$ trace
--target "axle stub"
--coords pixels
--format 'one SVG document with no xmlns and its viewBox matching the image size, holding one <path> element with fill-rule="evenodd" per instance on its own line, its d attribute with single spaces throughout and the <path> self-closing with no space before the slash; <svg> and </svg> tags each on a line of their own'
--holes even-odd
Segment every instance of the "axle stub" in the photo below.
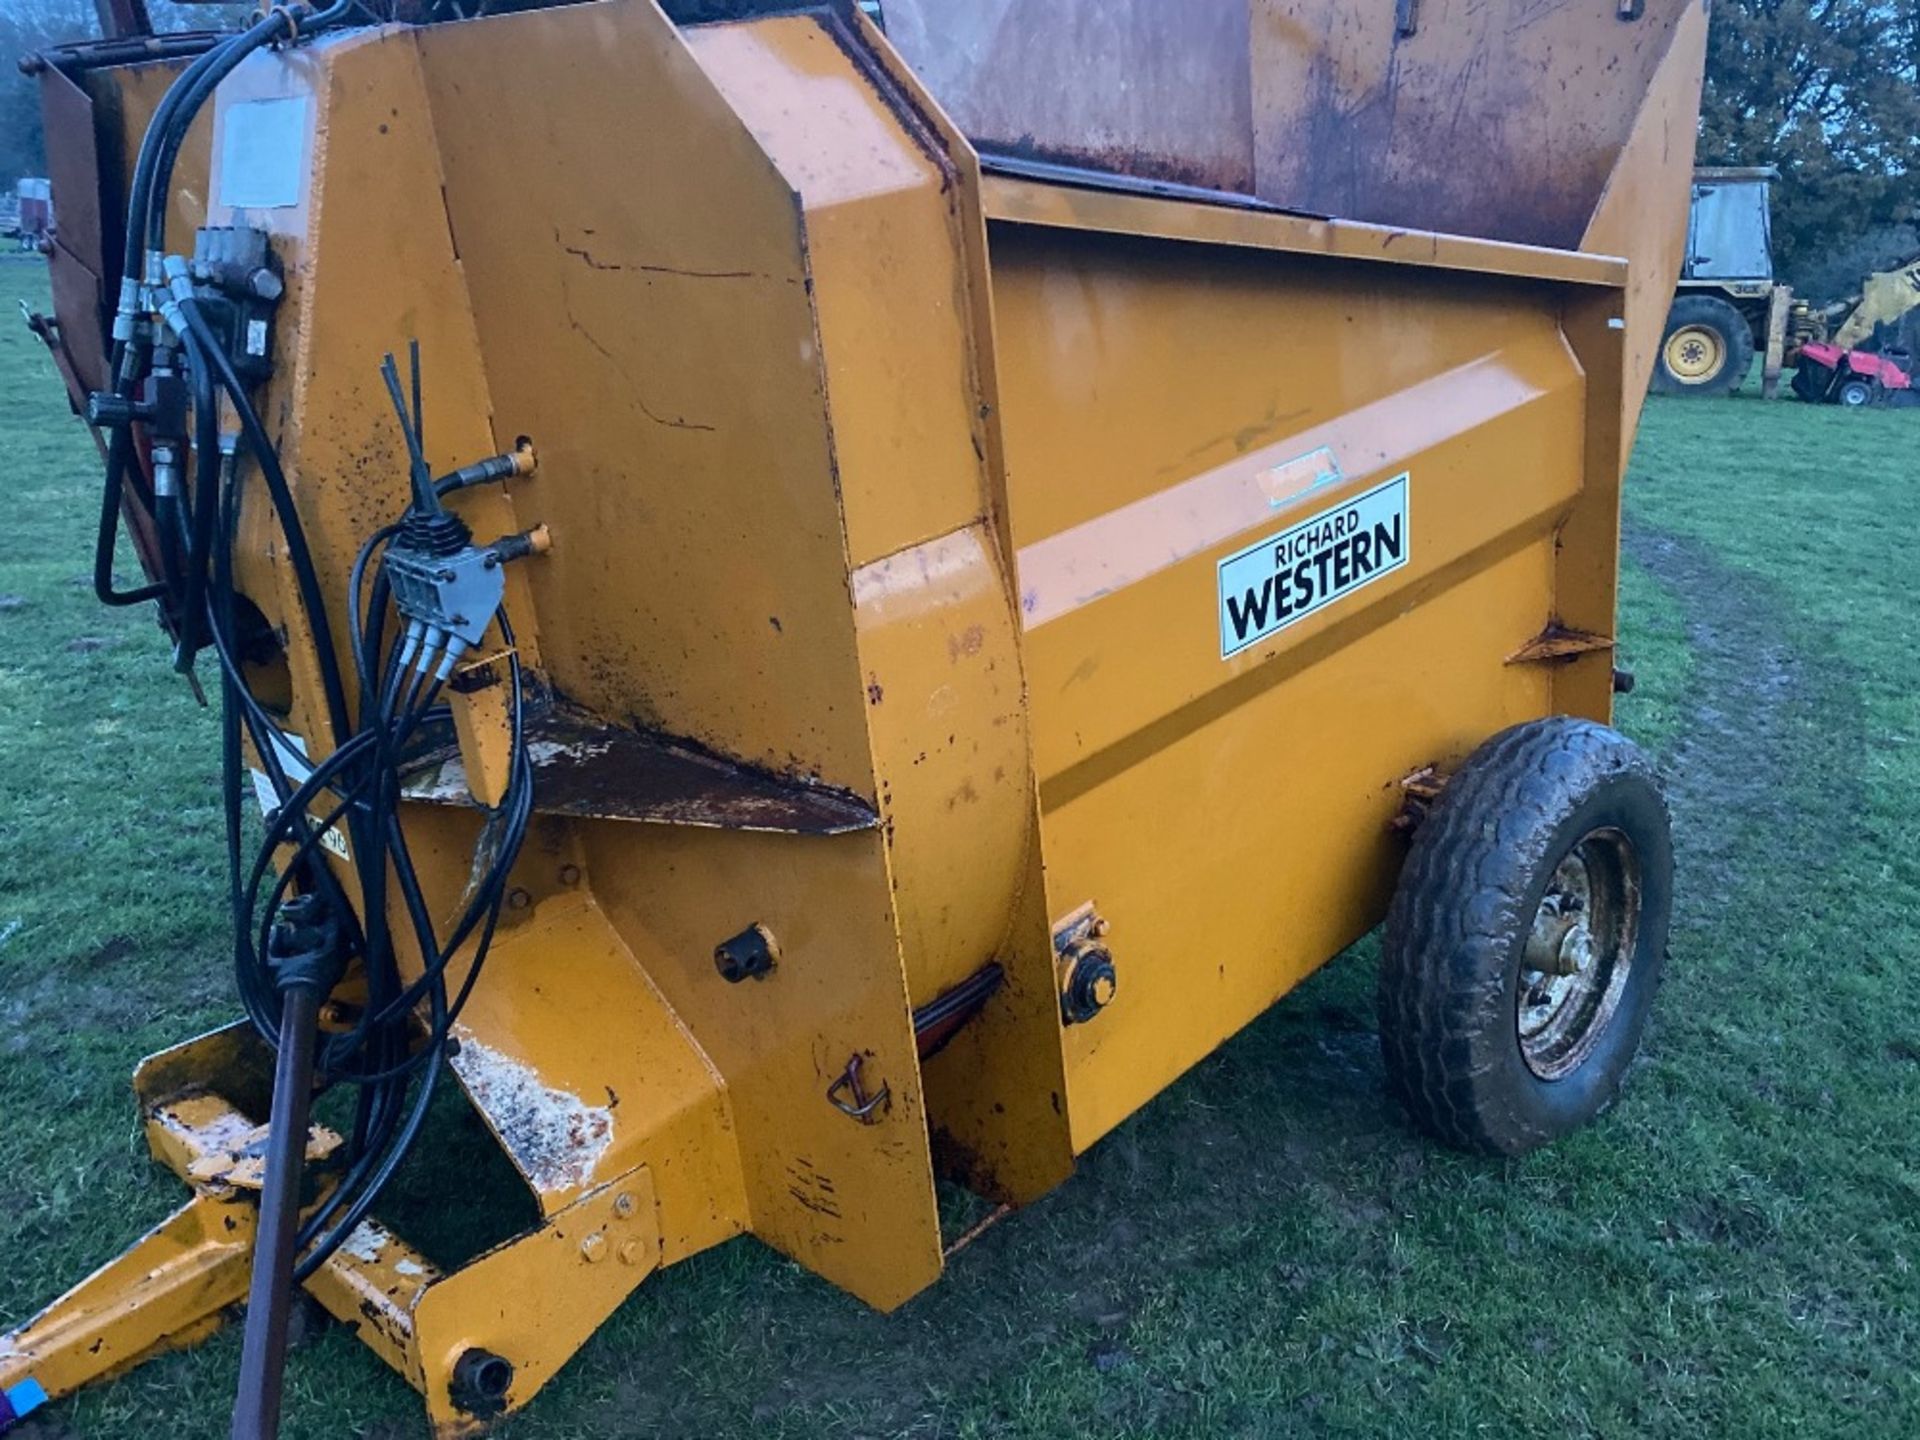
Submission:
<svg viewBox="0 0 1920 1440">
<path fill-rule="evenodd" d="M 455 1362 L 450 1380 L 450 1399 L 459 1410 L 480 1417 L 494 1416 L 504 1410 L 514 1377 L 514 1366 L 503 1357 L 484 1349 L 476 1347 L 464 1351 Z"/>
</svg>

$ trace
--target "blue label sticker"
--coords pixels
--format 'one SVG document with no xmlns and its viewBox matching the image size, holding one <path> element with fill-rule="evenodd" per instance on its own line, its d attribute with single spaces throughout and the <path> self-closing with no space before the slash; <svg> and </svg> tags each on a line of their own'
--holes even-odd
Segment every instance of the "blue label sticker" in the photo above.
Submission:
<svg viewBox="0 0 1920 1440">
<path fill-rule="evenodd" d="M 48 1403 L 48 1397 L 43 1387 L 30 1377 L 0 1392 L 0 1428 L 4 1428 Z"/>
</svg>

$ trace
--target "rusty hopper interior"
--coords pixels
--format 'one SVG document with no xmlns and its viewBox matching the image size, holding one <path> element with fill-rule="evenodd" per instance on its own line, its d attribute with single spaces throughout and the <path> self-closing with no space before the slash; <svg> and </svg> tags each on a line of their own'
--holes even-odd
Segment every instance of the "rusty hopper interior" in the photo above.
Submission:
<svg viewBox="0 0 1920 1440">
<path fill-rule="evenodd" d="M 899 0 L 682 26 L 648 0 L 604 0 L 456 23 L 319 30 L 250 57 L 221 82 L 180 151 L 166 249 L 191 253 L 199 226 L 265 232 L 282 283 L 258 395 L 332 618 L 318 631 L 263 491 L 241 465 L 231 585 L 266 621 L 246 683 L 311 758 L 345 743 L 322 698 L 330 669 L 353 681 L 346 600 L 355 552 L 409 504 L 409 455 L 379 361 L 420 344 L 426 462 L 435 476 L 497 454 L 513 472 L 447 500 L 477 535 L 539 535 L 504 582 L 511 619 L 452 667 L 449 721 L 420 730 L 399 810 L 430 911 L 458 911 L 482 819 L 530 765 L 533 808 L 480 976 L 450 1027 L 447 1063 L 538 1201 L 539 1225 L 475 1259 L 425 1255 L 370 1217 L 304 1283 L 417 1389 L 446 1435 L 523 1406 L 651 1271 L 748 1232 L 879 1308 L 902 1304 L 942 1271 L 937 1175 L 1015 1207 L 1065 1180 L 1078 1155 L 1383 916 L 1408 847 L 1394 820 L 1495 732 L 1546 716 L 1610 717 L 1620 476 L 1680 262 L 1707 18 L 1701 0 L 982 0 Z M 60 1393 L 205 1331 L 248 1287 L 274 1051 L 246 1022 L 149 1059 L 135 1081 L 155 1153 L 194 1186 L 186 1209 L 0 1345 L 0 1380 Z M 64 224 L 53 259 L 64 353 L 78 393 L 105 390 L 127 172 L 180 59 L 44 70 Z M 1261 546 L 1315 546 L 1330 523 L 1313 594 L 1233 578 Z M 351 974 L 320 1019 L 337 1030 L 369 999 Z M 524 730 L 506 724 L 503 676 L 525 672 Z M 325 863 L 363 901 L 344 838 Z M 307 1158 L 323 1177 L 339 1137 L 315 1130 Z"/>
</svg>

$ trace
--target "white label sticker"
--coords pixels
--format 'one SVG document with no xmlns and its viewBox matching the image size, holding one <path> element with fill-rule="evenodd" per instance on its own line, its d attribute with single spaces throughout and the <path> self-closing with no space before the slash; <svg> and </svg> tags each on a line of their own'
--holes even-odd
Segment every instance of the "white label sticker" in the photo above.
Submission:
<svg viewBox="0 0 1920 1440">
<path fill-rule="evenodd" d="M 300 202 L 307 142 L 307 97 L 300 96 L 232 104 L 221 115 L 219 203 L 235 209 L 266 209 L 290 207 Z"/>
<path fill-rule="evenodd" d="M 1218 562 L 1219 620 L 1222 658 L 1229 658 L 1408 563 L 1410 545 L 1409 475 L 1404 475 L 1328 509 Z"/>
<path fill-rule="evenodd" d="M 277 739 L 272 744 L 289 784 L 299 786 L 313 773 L 305 743 L 299 736 L 288 734 L 284 743 Z M 250 770 L 254 790 L 263 815 L 272 815 L 279 807 L 279 797 L 271 778 L 266 772 L 256 768 Z M 324 831 L 320 837 L 321 845 L 341 859 L 350 861 L 351 856 L 345 836 L 337 826 Z"/>
</svg>

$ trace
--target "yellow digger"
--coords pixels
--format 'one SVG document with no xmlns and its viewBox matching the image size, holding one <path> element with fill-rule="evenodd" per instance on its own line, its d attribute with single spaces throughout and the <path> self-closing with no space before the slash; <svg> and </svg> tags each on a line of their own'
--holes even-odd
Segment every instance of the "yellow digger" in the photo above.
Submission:
<svg viewBox="0 0 1920 1440">
<path fill-rule="evenodd" d="M 1681 274 L 1653 375 L 1653 390 L 1668 395 L 1717 396 L 1737 391 L 1761 356 L 1764 395 L 1773 398 L 1785 369 L 1794 369 L 1793 389 L 1803 400 L 1856 406 L 1881 401 L 1898 404 L 1920 403 L 1911 385 L 1912 357 L 1920 348 L 1920 254 L 1867 278 L 1860 293 L 1819 310 L 1775 277 L 1771 235 L 1771 185 L 1781 177 L 1774 166 L 1703 166 L 1695 169 Z"/>
<path fill-rule="evenodd" d="M 290 1294 L 302 1288 L 421 1393 L 435 1434 L 474 1435 L 525 1406 L 652 1272 L 747 1233 L 883 1310 L 933 1284 L 947 1260 L 936 1178 L 1012 1211 L 1068 1180 L 1076 1157 L 1384 917 L 1379 1019 L 1388 1079 L 1414 1124 L 1448 1145 L 1517 1156 L 1596 1118 L 1619 1093 L 1665 963 L 1674 866 L 1661 780 L 1611 718 L 1621 479 L 1679 269 L 1708 17 L 1701 0 L 1255 0 L 513 5 L 485 16 L 341 2 L 277 6 L 237 35 L 121 36 L 39 56 L 61 225 L 52 245 L 55 356 L 104 452 L 95 581 L 102 602 L 157 610 L 179 671 L 217 694 L 232 933 L 222 943 L 241 1018 L 145 1060 L 133 1083 L 150 1148 L 188 1187 L 175 1215 L 0 1341 L 0 1389 L 13 1416 L 208 1332 L 246 1301 L 235 1437 L 276 1433 Z M 428 1252 L 394 1227 L 381 1199 L 451 1087 L 484 1119 L 538 1217 L 481 1254 Z"/>
</svg>

